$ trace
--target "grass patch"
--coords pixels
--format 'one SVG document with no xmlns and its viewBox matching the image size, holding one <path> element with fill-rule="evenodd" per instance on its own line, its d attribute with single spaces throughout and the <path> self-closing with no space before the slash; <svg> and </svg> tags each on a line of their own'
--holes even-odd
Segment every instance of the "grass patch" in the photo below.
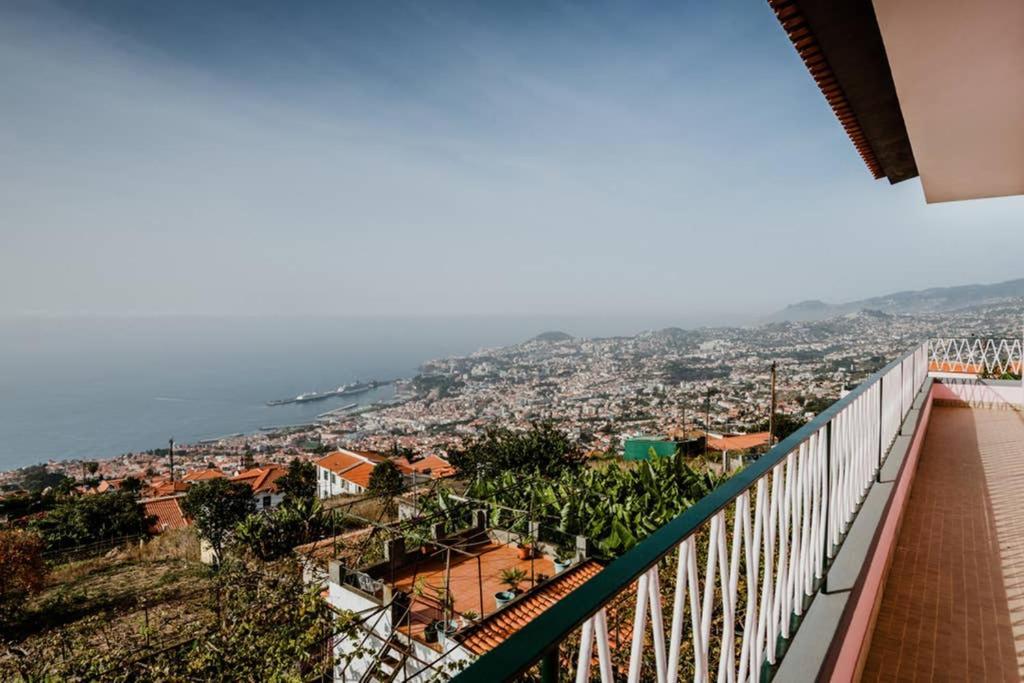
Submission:
<svg viewBox="0 0 1024 683">
<path fill-rule="evenodd" d="M 191 636 L 213 620 L 213 590 L 209 570 L 198 562 L 198 545 L 193 534 L 186 531 L 187 535 L 159 537 L 142 546 L 119 549 L 103 557 L 56 566 L 48 577 L 46 588 L 28 601 L 17 620 L 4 628 L 4 643 L 0 643 L 0 680 L 19 680 L 19 663 L 41 658 L 68 657 L 83 648 L 101 651 L 128 648 L 144 651 L 149 646 L 161 646 Z"/>
</svg>

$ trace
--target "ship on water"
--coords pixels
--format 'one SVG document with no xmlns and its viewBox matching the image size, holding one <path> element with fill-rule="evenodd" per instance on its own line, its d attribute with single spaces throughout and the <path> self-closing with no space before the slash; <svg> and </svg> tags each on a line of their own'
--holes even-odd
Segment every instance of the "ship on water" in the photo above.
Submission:
<svg viewBox="0 0 1024 683">
<path fill-rule="evenodd" d="M 275 406 L 313 402 L 335 397 L 340 397 L 361 394 L 391 383 L 391 382 L 374 380 L 369 382 L 358 382 L 346 385 L 342 385 L 335 390 L 323 392 L 312 392 L 300 394 L 294 398 L 273 400 L 265 402 L 269 406 Z"/>
</svg>

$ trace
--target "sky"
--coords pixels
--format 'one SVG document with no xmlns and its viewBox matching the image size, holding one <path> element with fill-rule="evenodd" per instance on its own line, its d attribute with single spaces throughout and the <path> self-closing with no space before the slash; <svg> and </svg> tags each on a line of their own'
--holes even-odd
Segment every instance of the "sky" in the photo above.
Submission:
<svg viewBox="0 0 1024 683">
<path fill-rule="evenodd" d="M 1022 276 L 1017 236 L 1024 205 L 1020 197 L 926 206 L 917 180 L 893 186 L 871 178 L 765 2 L 269 2 L 263 3 L 6 0 L 0 11 L 0 315 L 323 315 L 327 316 L 562 315 L 756 316 L 809 297 L 837 302 L 906 289 L 1004 280 Z"/>
</svg>

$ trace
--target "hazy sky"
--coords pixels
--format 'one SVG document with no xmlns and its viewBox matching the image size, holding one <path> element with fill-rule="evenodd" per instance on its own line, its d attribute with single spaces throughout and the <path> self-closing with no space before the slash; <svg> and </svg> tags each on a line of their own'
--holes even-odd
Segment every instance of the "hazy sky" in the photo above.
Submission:
<svg viewBox="0 0 1024 683">
<path fill-rule="evenodd" d="M 1022 277 L 1019 235 L 1024 204 L 1020 198 L 926 206 L 917 180 L 894 187 L 872 180 L 764 1 L 667 3 L 397 2 L 252 3 L 184 2 L 5 0 L 0 15 L 0 313 L 381 314 L 485 313 L 702 315 L 712 310 L 755 315 L 807 297 L 837 301 L 911 288 Z"/>
</svg>

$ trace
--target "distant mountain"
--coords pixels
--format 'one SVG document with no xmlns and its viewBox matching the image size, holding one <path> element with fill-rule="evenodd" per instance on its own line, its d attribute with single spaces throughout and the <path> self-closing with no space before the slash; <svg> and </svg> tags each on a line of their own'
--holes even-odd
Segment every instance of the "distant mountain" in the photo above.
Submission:
<svg viewBox="0 0 1024 683">
<path fill-rule="evenodd" d="M 556 342 L 569 341 L 573 339 L 573 337 L 565 332 L 557 331 L 548 331 L 540 334 L 530 340 L 530 341 L 543 342 Z"/>
<path fill-rule="evenodd" d="M 831 304 L 818 300 L 809 300 L 794 304 L 765 318 L 761 322 L 795 322 L 824 320 L 859 311 L 870 311 L 887 314 L 917 314 L 946 312 L 970 307 L 997 303 L 1010 299 L 1024 297 L 1024 278 L 988 285 L 970 285 L 934 288 L 915 291 L 905 291 L 877 297 L 839 304 Z"/>
</svg>

